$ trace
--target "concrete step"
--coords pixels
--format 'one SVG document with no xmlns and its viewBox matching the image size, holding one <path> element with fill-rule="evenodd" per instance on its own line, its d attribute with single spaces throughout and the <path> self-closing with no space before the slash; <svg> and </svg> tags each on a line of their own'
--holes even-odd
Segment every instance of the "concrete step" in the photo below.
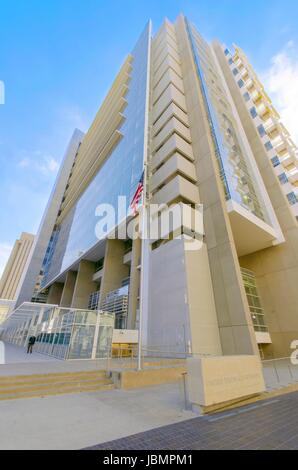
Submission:
<svg viewBox="0 0 298 470">
<path fill-rule="evenodd" d="M 47 390 L 58 389 L 62 389 L 71 387 L 75 389 L 85 385 L 96 386 L 108 385 L 112 382 L 108 379 L 92 379 L 94 380 L 75 381 L 69 382 L 65 382 L 61 380 L 59 382 L 49 383 L 46 382 L 42 383 L 41 382 L 37 383 L 30 383 L 30 382 L 19 384 L 13 384 L 15 383 L 5 385 L 0 387 L 0 396 L 3 394 L 14 391 L 42 390 L 40 391 Z"/>
<path fill-rule="evenodd" d="M 114 384 L 107 384 L 109 385 L 95 386 L 83 386 L 83 385 L 79 388 L 74 390 L 72 387 L 66 388 L 62 390 L 47 390 L 44 394 L 39 391 L 19 392 L 9 393 L 0 396 L 0 401 L 9 400 L 23 399 L 36 398 L 43 398 L 48 396 L 65 395 L 69 394 L 90 393 L 100 391 L 107 391 L 112 390 L 115 388 Z"/>
<path fill-rule="evenodd" d="M 90 373 L 86 372 L 84 373 L 78 373 L 66 374 L 62 373 L 58 374 L 33 375 L 23 376 L 13 376 L 0 378 L 0 389 L 4 387 L 9 386 L 12 384 L 19 385 L 30 383 L 31 384 L 46 383 L 51 384 L 49 383 L 70 382 L 76 381 L 97 380 L 106 380 L 106 373 L 104 372 Z"/>
<path fill-rule="evenodd" d="M 104 371 L 85 371 L 81 372 L 60 373 L 12 376 L 0 377 L 0 400 L 2 400 L 32 397 L 74 393 L 80 393 L 86 391 L 108 390 L 115 387 L 112 382 L 106 375 Z"/>
<path fill-rule="evenodd" d="M 67 372 L 61 372 L 38 374 L 14 375 L 0 376 L 0 386 L 5 383 L 14 381 L 19 382 L 30 380 L 50 380 L 63 377 L 65 379 L 81 378 L 84 379 L 87 377 L 106 377 L 106 371 L 96 370 L 92 371 Z"/>
</svg>

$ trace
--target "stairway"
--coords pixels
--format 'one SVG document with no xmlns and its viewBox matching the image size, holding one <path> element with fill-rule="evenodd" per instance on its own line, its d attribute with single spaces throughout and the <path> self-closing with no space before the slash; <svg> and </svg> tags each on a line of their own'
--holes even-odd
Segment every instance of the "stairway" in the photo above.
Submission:
<svg viewBox="0 0 298 470">
<path fill-rule="evenodd" d="M 55 395 L 72 394 L 87 392 L 104 391 L 114 389 L 114 385 L 111 379 L 107 378 L 105 371 L 87 371 L 83 372 L 79 372 L 57 373 L 10 376 L 0 377 L 0 400 L 8 400 L 25 398 L 42 397 Z"/>
</svg>

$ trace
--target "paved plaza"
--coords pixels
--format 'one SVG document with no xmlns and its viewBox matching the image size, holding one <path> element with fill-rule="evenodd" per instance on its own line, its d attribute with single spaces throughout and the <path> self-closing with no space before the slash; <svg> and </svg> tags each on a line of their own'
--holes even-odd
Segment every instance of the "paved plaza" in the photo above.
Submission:
<svg viewBox="0 0 298 470">
<path fill-rule="evenodd" d="M 208 416 L 199 416 L 190 411 L 184 411 L 183 395 L 177 383 L 130 391 L 118 390 L 41 398 L 0 401 L 0 449 L 49 449 L 72 450 L 86 448 L 102 450 L 129 450 L 146 449 L 153 450 L 242 449 L 298 449 L 298 392 L 276 397 L 247 406 Z M 27 357 L 24 349 L 7 344 L 6 351 L 7 365 L 0 365 L 0 376 L 7 375 L 58 372 L 103 368 L 104 363 L 100 361 L 79 361 L 63 362 L 35 353 Z"/>
<path fill-rule="evenodd" d="M 91 450 L 298 450 L 298 392 L 273 399 L 230 411 L 209 416 L 200 417 L 138 434 L 133 436 L 96 446 Z"/>
</svg>

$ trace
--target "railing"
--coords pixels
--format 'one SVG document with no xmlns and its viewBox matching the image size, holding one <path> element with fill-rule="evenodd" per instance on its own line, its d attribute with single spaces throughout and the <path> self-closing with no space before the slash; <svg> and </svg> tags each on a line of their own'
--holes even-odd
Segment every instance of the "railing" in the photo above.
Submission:
<svg viewBox="0 0 298 470">
<path fill-rule="evenodd" d="M 188 352 L 171 349 L 166 350 L 161 348 L 142 348 L 141 357 L 141 364 L 142 370 L 166 367 L 184 366 L 186 363 L 186 359 L 194 356 L 203 357 L 210 357 L 210 355 L 204 354 L 192 354 Z M 138 366 L 138 345 L 134 345 L 129 347 L 113 347 L 112 350 L 107 353 L 107 363 L 106 368 L 108 372 L 119 369 L 126 369 L 137 370 Z"/>
<path fill-rule="evenodd" d="M 294 365 L 292 358 L 288 357 L 284 358 L 266 360 L 262 361 L 264 378 L 266 385 L 269 389 L 282 387 L 293 384 L 298 383 L 298 365 Z"/>
</svg>

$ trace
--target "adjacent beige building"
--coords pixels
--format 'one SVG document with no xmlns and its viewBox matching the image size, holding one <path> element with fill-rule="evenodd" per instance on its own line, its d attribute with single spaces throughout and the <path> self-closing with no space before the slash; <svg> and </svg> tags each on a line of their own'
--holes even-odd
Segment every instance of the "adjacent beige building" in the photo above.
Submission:
<svg viewBox="0 0 298 470">
<path fill-rule="evenodd" d="M 99 310 L 115 314 L 116 329 L 141 330 L 144 354 L 191 354 L 195 356 L 228 356 L 259 355 L 263 358 L 289 357 L 291 342 L 298 339 L 298 225 L 297 150 L 245 55 L 237 46 L 233 53 L 219 42 L 209 44 L 183 15 L 174 23 L 166 20 L 154 36 L 149 22 L 134 49 L 124 63 L 86 136 L 76 131 L 69 146 L 35 244 L 34 251 L 17 298 L 17 305 L 31 300 L 70 309 Z M 144 232 L 140 218 L 129 211 L 129 206 L 145 168 L 144 203 L 162 205 L 151 220 L 161 222 L 168 209 L 189 208 L 192 218 L 172 225 L 156 238 L 120 236 L 122 224 L 133 221 L 137 235 Z M 115 208 L 116 220 L 106 219 L 107 235 L 97 236 L 103 216 L 102 206 Z M 203 207 L 204 229 L 193 223 Z M 126 198 L 125 212 L 119 206 L 118 195 Z M 190 241 L 200 242 L 196 250 L 190 250 Z M 109 237 L 116 225 L 116 240 Z M 57 341 L 48 333 L 46 341 Z M 10 339 L 14 334 L 13 329 L 8 325 Z"/>
<path fill-rule="evenodd" d="M 2 276 L 0 282 L 0 299 L 14 300 L 16 299 L 16 295 L 20 282 L 28 261 L 33 244 L 34 240 L 34 235 L 27 233 L 22 233 L 20 239 L 16 240 L 10 256 L 5 268 Z"/>
</svg>

